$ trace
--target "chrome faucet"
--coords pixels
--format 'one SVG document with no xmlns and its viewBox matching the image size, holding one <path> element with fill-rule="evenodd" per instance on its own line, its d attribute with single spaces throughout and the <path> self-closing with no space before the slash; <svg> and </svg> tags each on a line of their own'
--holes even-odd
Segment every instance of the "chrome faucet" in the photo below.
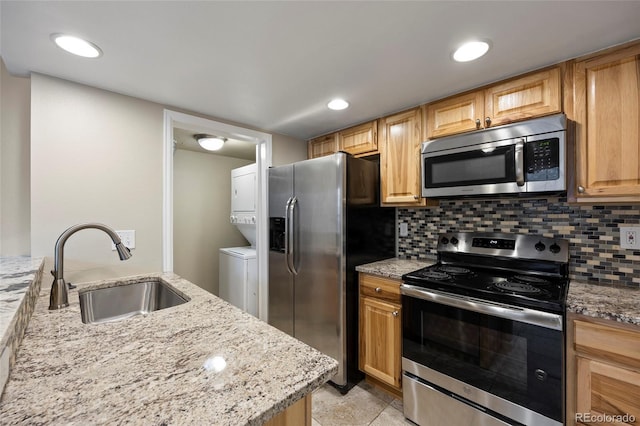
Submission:
<svg viewBox="0 0 640 426">
<path fill-rule="evenodd" d="M 68 288 L 63 276 L 64 245 L 69 237 L 78 231 L 90 228 L 102 230 L 110 236 L 117 250 L 120 260 L 128 260 L 132 255 L 130 251 L 121 241 L 117 233 L 113 230 L 105 225 L 96 223 L 87 223 L 72 226 L 63 232 L 56 241 L 55 248 L 54 268 L 51 272 L 54 277 L 50 295 L 50 303 L 49 310 L 54 310 L 69 306 L 68 299 Z"/>
</svg>

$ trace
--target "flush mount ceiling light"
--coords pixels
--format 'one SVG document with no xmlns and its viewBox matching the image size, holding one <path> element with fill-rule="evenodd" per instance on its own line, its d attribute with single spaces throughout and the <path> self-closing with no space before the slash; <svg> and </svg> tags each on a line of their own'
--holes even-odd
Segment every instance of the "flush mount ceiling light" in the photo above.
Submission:
<svg viewBox="0 0 640 426">
<path fill-rule="evenodd" d="M 341 110 L 346 109 L 349 105 L 349 103 L 342 99 L 332 99 L 327 105 L 328 108 L 334 110 Z"/>
<path fill-rule="evenodd" d="M 92 43 L 77 37 L 64 34 L 52 34 L 51 39 L 57 46 L 66 51 L 75 55 L 87 58 L 96 58 L 101 56 L 102 52 L 99 47 Z"/>
<path fill-rule="evenodd" d="M 457 49 L 453 54 L 453 59 L 458 62 L 466 62 L 474 60 L 486 54 L 490 47 L 489 43 L 482 41 L 472 41 L 464 44 Z"/>
<path fill-rule="evenodd" d="M 193 136 L 198 142 L 201 147 L 207 150 L 211 151 L 215 151 L 220 150 L 223 146 L 227 139 L 225 138 L 213 136 L 205 134 L 197 134 Z"/>
</svg>

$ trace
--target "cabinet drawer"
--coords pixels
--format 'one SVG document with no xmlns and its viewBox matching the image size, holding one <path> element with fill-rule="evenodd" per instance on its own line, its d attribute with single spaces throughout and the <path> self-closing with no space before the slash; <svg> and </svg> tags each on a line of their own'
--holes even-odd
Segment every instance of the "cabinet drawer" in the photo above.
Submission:
<svg viewBox="0 0 640 426">
<path fill-rule="evenodd" d="M 606 360 L 614 361 L 635 368 L 640 368 L 640 332 L 627 330 L 623 328 L 613 327 L 583 321 L 575 320 L 574 325 L 574 334 L 575 350 L 580 353 L 586 354 Z"/>
<path fill-rule="evenodd" d="M 401 281 L 397 280 L 365 274 L 360 274 L 360 294 L 363 296 L 367 296 L 387 300 L 393 302 L 400 303 L 401 299 L 400 290 Z"/>
</svg>

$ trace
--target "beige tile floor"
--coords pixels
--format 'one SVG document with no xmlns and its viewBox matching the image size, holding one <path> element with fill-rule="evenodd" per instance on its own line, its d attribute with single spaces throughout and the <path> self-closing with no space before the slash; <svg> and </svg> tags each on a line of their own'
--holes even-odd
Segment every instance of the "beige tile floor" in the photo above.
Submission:
<svg viewBox="0 0 640 426">
<path fill-rule="evenodd" d="M 314 392 L 312 398 L 312 426 L 383 426 L 412 425 L 414 424 L 404 419 L 403 413 L 402 400 L 394 398 L 386 393 L 377 389 L 362 381 L 343 396 L 334 388 L 330 385 L 326 384 Z"/>
</svg>

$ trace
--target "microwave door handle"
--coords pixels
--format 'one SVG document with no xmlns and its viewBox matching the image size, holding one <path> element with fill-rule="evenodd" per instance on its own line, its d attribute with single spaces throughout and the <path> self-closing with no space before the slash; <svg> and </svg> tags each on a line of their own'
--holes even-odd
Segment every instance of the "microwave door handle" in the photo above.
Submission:
<svg viewBox="0 0 640 426">
<path fill-rule="evenodd" d="M 524 176 L 524 143 L 523 139 L 518 139 L 515 145 L 515 169 L 516 181 L 517 185 L 521 187 L 525 185 Z"/>
</svg>

